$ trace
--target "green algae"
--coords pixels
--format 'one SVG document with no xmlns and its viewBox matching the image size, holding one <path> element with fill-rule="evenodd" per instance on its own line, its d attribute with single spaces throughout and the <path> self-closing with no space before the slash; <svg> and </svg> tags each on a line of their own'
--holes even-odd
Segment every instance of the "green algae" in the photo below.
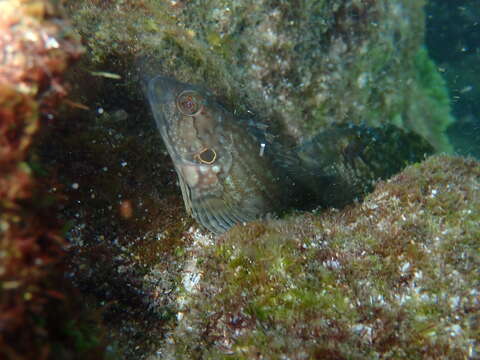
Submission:
<svg viewBox="0 0 480 360">
<path fill-rule="evenodd" d="M 426 123 L 430 124 L 436 129 L 430 129 L 423 124 L 423 128 L 418 127 L 417 131 L 428 139 L 437 149 L 441 149 L 446 152 L 451 152 L 453 151 L 446 134 L 448 127 L 454 123 L 454 119 L 450 114 L 450 101 L 445 81 L 440 74 L 435 64 L 430 58 L 426 49 L 422 47 L 417 53 L 415 57 L 415 65 L 417 72 L 418 83 L 422 93 L 424 94 L 423 100 L 413 105 L 419 107 L 426 118 Z M 442 136 L 432 137 L 432 132 L 438 134 L 443 134 Z M 432 121 L 434 118 L 443 120 L 440 121 Z"/>
<path fill-rule="evenodd" d="M 176 331 L 173 352 L 177 358 L 190 358 L 195 350 L 198 358 L 240 358 L 315 358 L 318 354 L 339 359 L 364 359 L 388 357 L 419 357 L 462 359 L 478 352 L 478 278 L 476 270 L 480 264 L 478 249 L 480 227 L 478 222 L 480 165 L 473 160 L 435 156 L 418 165 L 411 166 L 387 182 L 380 183 L 364 202 L 340 211 L 331 211 L 318 215 L 293 216 L 287 219 L 236 227 L 219 239 L 217 245 L 204 249 L 198 271 L 203 278 L 188 300 L 188 311 Z"/>
</svg>

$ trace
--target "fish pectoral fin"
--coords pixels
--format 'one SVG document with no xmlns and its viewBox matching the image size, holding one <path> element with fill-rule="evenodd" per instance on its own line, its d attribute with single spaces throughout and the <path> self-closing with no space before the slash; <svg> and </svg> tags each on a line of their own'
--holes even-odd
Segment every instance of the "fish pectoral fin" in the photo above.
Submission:
<svg viewBox="0 0 480 360">
<path fill-rule="evenodd" d="M 256 215 L 243 209 L 232 199 L 226 199 L 214 196 L 205 196 L 205 197 L 194 199 L 192 201 L 192 215 L 197 221 L 209 230 L 217 234 L 221 234 L 237 224 L 254 220 Z"/>
<path fill-rule="evenodd" d="M 187 212 L 191 217 L 193 212 L 192 207 L 191 193 L 190 189 L 185 182 L 181 176 L 179 174 L 178 178 L 184 202 L 184 204 Z"/>
<path fill-rule="evenodd" d="M 237 224 L 251 221 L 258 217 L 256 211 L 247 209 L 236 200 L 224 193 L 217 194 L 200 194 L 194 189 L 190 188 L 180 175 L 179 181 L 187 213 L 199 222 L 203 226 L 216 234 L 220 234 L 225 232 L 232 227 Z"/>
</svg>

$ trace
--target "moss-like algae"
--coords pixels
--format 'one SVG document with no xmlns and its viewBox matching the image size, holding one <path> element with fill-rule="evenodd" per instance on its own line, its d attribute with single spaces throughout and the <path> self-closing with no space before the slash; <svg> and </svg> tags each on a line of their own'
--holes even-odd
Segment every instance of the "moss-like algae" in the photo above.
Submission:
<svg viewBox="0 0 480 360">
<path fill-rule="evenodd" d="M 156 72 L 172 76 L 185 82 L 201 84 L 221 95 L 226 104 L 242 113 L 255 112 L 262 121 L 280 124 L 297 143 L 333 123 L 364 123 L 376 126 L 380 124 L 393 123 L 413 130 L 424 136 L 440 151 L 452 151 L 444 132 L 452 120 L 444 86 L 437 71 L 421 48 L 424 31 L 423 1 L 411 0 L 396 1 L 374 0 L 363 2 L 347 0 L 281 2 L 275 5 L 269 1 L 170 1 L 150 0 L 139 2 L 125 1 L 101 2 L 86 0 L 68 3 L 68 10 L 87 43 L 91 55 L 88 59 L 88 68 L 120 71 L 129 82 L 132 73 L 146 71 L 142 66 L 138 69 L 132 59 L 136 57 L 149 58 Z"/>
<path fill-rule="evenodd" d="M 198 270 L 202 277 L 197 289 L 190 296 L 186 314 L 175 334 L 175 344 L 171 349 L 177 358 L 214 359 L 232 357 L 237 359 L 268 358 L 310 359 L 315 358 L 356 359 L 389 358 L 424 358 L 463 359 L 479 353 L 478 316 L 478 295 L 480 291 L 476 272 L 480 264 L 478 253 L 480 198 L 480 164 L 472 160 L 435 156 L 418 165 L 411 166 L 388 181 L 378 184 L 374 192 L 361 203 L 340 211 L 331 211 L 318 215 L 294 216 L 288 219 L 238 226 L 221 238 L 216 245 L 205 249 Z"/>
</svg>

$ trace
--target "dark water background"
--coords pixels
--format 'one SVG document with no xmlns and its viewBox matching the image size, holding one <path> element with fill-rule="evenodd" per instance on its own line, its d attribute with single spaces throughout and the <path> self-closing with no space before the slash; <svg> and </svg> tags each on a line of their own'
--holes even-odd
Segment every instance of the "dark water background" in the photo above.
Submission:
<svg viewBox="0 0 480 360">
<path fill-rule="evenodd" d="M 472 155 L 480 159 L 480 0 L 430 0 L 426 8 L 427 16 L 427 24 L 426 43 L 430 54 L 436 62 L 448 85 L 451 100 L 452 110 L 457 122 L 449 128 L 448 133 L 457 153 L 464 155 Z"/>
</svg>

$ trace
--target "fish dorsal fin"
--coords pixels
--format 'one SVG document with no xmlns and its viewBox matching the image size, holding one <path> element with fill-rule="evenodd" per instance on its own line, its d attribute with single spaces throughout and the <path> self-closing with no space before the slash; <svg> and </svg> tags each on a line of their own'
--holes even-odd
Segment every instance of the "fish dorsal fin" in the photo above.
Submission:
<svg viewBox="0 0 480 360">
<path fill-rule="evenodd" d="M 369 191 L 377 180 L 387 178 L 398 172 L 410 163 L 422 160 L 425 155 L 433 152 L 433 147 L 417 134 L 404 130 L 392 125 L 386 125 L 376 128 L 353 125 L 336 125 L 318 134 L 298 147 L 295 154 L 297 158 L 301 169 L 298 173 L 305 188 L 317 201 L 326 206 L 341 207 L 362 196 Z"/>
</svg>

